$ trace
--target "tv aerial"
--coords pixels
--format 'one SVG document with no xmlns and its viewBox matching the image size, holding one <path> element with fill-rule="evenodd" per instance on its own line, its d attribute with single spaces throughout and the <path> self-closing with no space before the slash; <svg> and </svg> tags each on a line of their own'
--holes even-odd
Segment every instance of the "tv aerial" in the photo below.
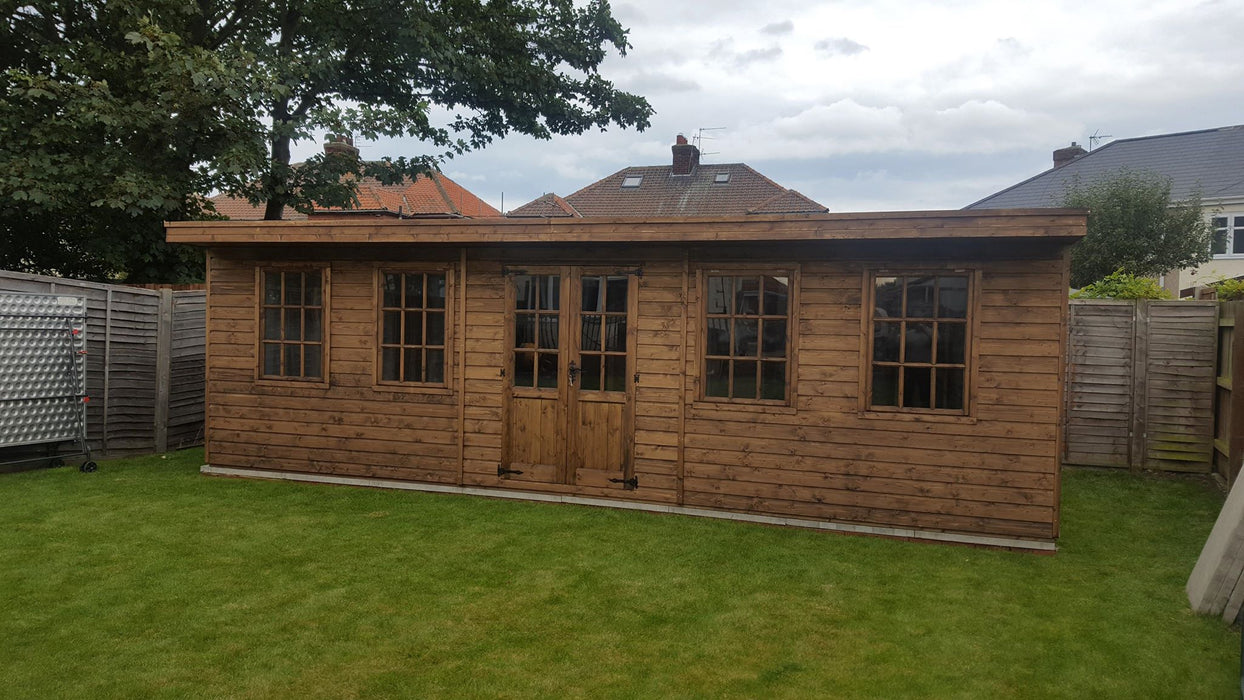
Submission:
<svg viewBox="0 0 1244 700">
<path fill-rule="evenodd" d="M 712 136 L 705 136 L 704 132 L 711 131 L 724 130 L 728 127 L 722 127 L 702 127 L 698 128 L 695 135 L 692 140 L 693 145 L 700 150 L 701 156 L 718 154 L 718 152 L 707 152 L 703 150 L 703 140 L 715 140 Z"/>
<path fill-rule="evenodd" d="M 1100 129 L 1097 129 L 1089 138 L 1089 150 L 1092 151 L 1098 142 L 1106 139 L 1113 138 L 1112 135 L 1107 134 L 1105 135 L 1100 134 Z"/>
</svg>

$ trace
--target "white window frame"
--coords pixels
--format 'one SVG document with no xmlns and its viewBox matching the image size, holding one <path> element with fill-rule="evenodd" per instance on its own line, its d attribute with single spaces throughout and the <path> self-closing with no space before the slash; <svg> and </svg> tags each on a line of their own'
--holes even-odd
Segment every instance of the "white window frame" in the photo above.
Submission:
<svg viewBox="0 0 1244 700">
<path fill-rule="evenodd" d="M 1211 214 L 1211 225 L 1216 239 L 1219 231 L 1225 231 L 1225 253 L 1213 253 L 1213 259 L 1219 260 L 1244 259 L 1244 252 L 1237 253 L 1233 252 L 1236 234 L 1244 236 L 1244 211 L 1238 210 Z M 1219 220 L 1225 220 L 1225 226 L 1214 225 Z"/>
</svg>

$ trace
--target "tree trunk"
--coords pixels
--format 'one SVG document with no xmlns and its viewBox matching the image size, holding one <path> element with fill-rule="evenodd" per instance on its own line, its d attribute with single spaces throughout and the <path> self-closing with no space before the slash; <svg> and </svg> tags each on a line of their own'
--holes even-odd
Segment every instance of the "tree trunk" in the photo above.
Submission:
<svg viewBox="0 0 1244 700">
<path fill-rule="evenodd" d="M 288 129 L 289 119 L 288 102 L 282 99 L 274 106 L 271 145 L 271 162 L 265 190 L 269 193 L 264 216 L 264 220 L 281 220 L 285 206 L 289 200 L 287 173 L 291 158 L 291 140 Z"/>
</svg>

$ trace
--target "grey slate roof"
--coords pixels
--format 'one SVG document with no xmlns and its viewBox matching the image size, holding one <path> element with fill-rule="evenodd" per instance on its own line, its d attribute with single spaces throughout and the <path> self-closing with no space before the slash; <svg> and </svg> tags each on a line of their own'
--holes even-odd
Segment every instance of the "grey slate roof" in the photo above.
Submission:
<svg viewBox="0 0 1244 700">
<path fill-rule="evenodd" d="M 1084 183 L 1122 170 L 1155 172 L 1171 179 L 1173 200 L 1183 199 L 1197 191 L 1204 200 L 1244 198 L 1244 124 L 1213 129 L 1116 140 L 1085 155 L 1060 168 L 1051 169 L 969 205 L 964 209 L 1023 208 L 1059 207 L 1068 187 L 1077 176 Z"/>
</svg>

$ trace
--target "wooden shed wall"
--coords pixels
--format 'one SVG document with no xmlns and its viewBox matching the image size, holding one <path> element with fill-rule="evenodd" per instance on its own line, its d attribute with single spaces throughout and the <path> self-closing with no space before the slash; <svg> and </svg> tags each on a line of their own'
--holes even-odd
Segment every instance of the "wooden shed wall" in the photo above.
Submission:
<svg viewBox="0 0 1244 700">
<path fill-rule="evenodd" d="M 1057 537 L 1060 380 L 1066 308 L 1066 263 L 1059 245 L 1051 245 L 1012 261 L 965 258 L 947 261 L 981 272 L 976 296 L 971 417 L 878 416 L 860 412 L 863 294 L 870 264 L 834 256 L 799 256 L 778 261 L 799 264 L 795 403 L 787 409 L 697 402 L 699 309 L 694 274 L 699 265 L 723 261 L 718 249 L 669 246 L 609 250 L 605 260 L 643 265 L 638 287 L 634 468 L 638 490 L 516 482 L 498 476 L 504 432 L 505 284 L 503 266 L 535 261 L 600 262 L 603 251 L 589 248 L 430 248 L 375 252 L 360 247 L 348 254 L 305 248 L 295 255 L 331 264 L 327 386 L 256 380 L 256 267 L 292 257 L 286 250 L 217 248 L 209 255 L 208 458 L 213 466 L 286 470 L 556 492 L 878 525 L 1041 539 Z M 443 261 L 455 269 L 452 305 L 455 334 L 451 388 L 443 393 L 422 393 L 375 386 L 376 268 L 402 258 Z M 733 255 L 754 260 L 764 248 L 742 248 Z"/>
</svg>

